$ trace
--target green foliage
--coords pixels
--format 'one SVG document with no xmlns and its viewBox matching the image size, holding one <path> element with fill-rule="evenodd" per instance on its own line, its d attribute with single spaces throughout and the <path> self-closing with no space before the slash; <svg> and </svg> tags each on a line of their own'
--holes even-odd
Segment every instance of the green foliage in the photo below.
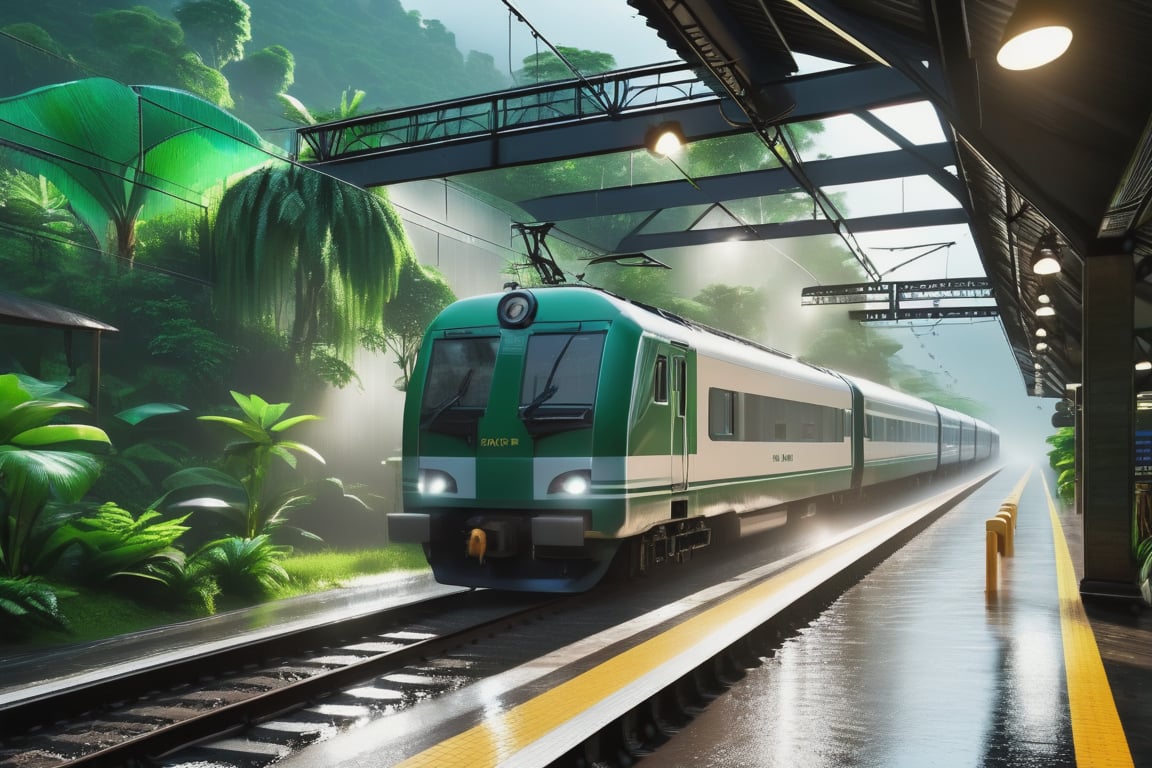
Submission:
<svg viewBox="0 0 1152 768">
<path fill-rule="evenodd" d="M 291 551 L 291 547 L 272 544 L 266 533 L 251 538 L 232 537 L 209 543 L 191 558 L 212 575 L 223 593 L 251 599 L 263 599 L 288 583 L 289 577 L 281 562 Z"/>
<path fill-rule="evenodd" d="M 155 215 L 182 204 L 201 205 L 201 195 L 225 176 L 248 169 L 266 160 L 258 135 L 247 126 L 207 102 L 183 92 L 150 86 L 129 88 L 109 79 L 94 78 L 39 89 L 18 97 L 0 100 L 0 140 L 5 147 L 0 156 L 9 165 L 46 178 L 67 198 L 70 208 L 106 251 L 113 248 L 127 264 L 135 259 L 137 221 L 146 205 Z"/>
<path fill-rule="evenodd" d="M 244 54 L 244 43 L 251 39 L 250 8 L 243 0 L 187 0 L 174 7 L 173 13 L 183 29 L 186 41 L 197 51 L 209 66 L 219 69 L 230 61 L 242 59 Z"/>
<path fill-rule="evenodd" d="M 232 186 L 223 197 L 213 234 L 217 306 L 233 323 L 273 328 L 288 335 L 290 354 L 299 365 L 309 368 L 314 348 L 323 339 L 333 356 L 347 363 L 354 352 L 364 329 L 380 330 L 386 304 L 395 294 L 400 265 L 412 257 L 411 246 L 398 215 L 385 197 L 356 188 L 329 176 L 296 166 L 275 166 L 252 173 Z"/>
<path fill-rule="evenodd" d="M 19 637 L 36 627 L 58 632 L 69 632 L 69 624 L 60 610 L 57 590 L 49 584 L 34 577 L 22 578 L 0 577 L 0 641 L 7 642 Z"/>
<path fill-rule="evenodd" d="M 397 389 L 405 392 L 426 329 L 439 312 L 454 301 L 456 296 L 442 275 L 433 267 L 420 265 L 415 259 L 408 259 L 401 265 L 397 293 L 389 303 L 384 332 L 365 330 L 363 342 L 367 348 L 379 350 L 386 348 L 396 355 L 396 364 L 401 370 L 401 376 L 394 382 Z"/>
<path fill-rule="evenodd" d="M 102 580 L 118 577 L 153 578 L 149 572 L 150 564 L 162 560 L 183 562 L 183 553 L 173 546 L 177 539 L 190 528 L 183 524 L 189 515 L 166 520 L 155 510 L 146 510 L 137 517 L 113 502 L 108 502 L 97 508 L 93 514 L 77 517 L 55 531 L 44 546 L 47 551 L 61 550 L 68 547 L 78 547 L 84 551 L 80 561 L 84 577 Z"/>
<path fill-rule="evenodd" d="M 815 338 L 802 358 L 807 362 L 831 368 L 885 385 L 892 384 L 892 359 L 901 348 L 900 344 L 881 334 L 872 332 L 861 325 L 855 324 L 846 327 L 826 329 Z"/>
<path fill-rule="evenodd" d="M 522 85 L 536 84 L 574 79 L 577 75 L 573 73 L 565 63 L 551 51 L 546 50 L 523 58 L 523 67 L 515 73 L 517 84 Z M 615 58 L 608 53 L 557 45 L 557 49 L 568 63 L 581 75 L 586 76 L 616 70 Z"/>
<path fill-rule="evenodd" d="M 184 42 L 184 32 L 178 23 L 160 16 L 150 8 L 138 6 L 131 9 L 105 10 L 92 16 L 91 48 L 83 54 L 99 71 L 124 83 L 169 86 L 188 91 L 220 107 L 232 107 L 227 82 L 219 73 L 204 64 Z"/>
<path fill-rule="evenodd" d="M 707 285 L 694 299 L 710 310 L 711 322 L 715 327 L 752 340 L 760 340 L 764 330 L 764 315 L 768 298 L 764 291 L 748 286 L 735 286 L 719 284 Z"/>
<path fill-rule="evenodd" d="M 1075 430 L 1071 427 L 1062 427 L 1054 434 L 1046 438 L 1046 442 L 1052 447 L 1048 452 L 1050 466 L 1058 473 L 1057 480 L 1057 493 L 1060 499 L 1066 503 L 1070 503 L 1074 500 L 1075 492 Z"/>
<path fill-rule="evenodd" d="M 73 504 L 83 496 L 100 472 L 100 461 L 88 451 L 104 449 L 110 444 L 106 433 L 99 428 L 83 424 L 58 423 L 57 418 L 71 411 L 86 409 L 86 404 L 76 399 L 60 394 L 60 387 L 13 374 L 0 375 L 0 568 L 7 576 L 20 577 L 30 573 L 40 553 L 29 550 L 42 514 L 50 500 Z"/>
<path fill-rule="evenodd" d="M 297 441 L 284 439 L 282 433 L 302 423 L 319 419 L 316 415 L 306 414 L 283 419 L 290 403 L 269 404 L 257 395 L 246 396 L 233 391 L 232 396 L 240 408 L 241 418 L 214 415 L 200 416 L 200 420 L 223 424 L 240 437 L 225 448 L 227 465 L 245 493 L 243 537 L 252 539 L 282 523 L 291 510 L 311 499 L 309 494 L 297 489 L 266 496 L 266 487 L 273 461 L 278 459 L 294 471 L 297 467 L 297 453 L 306 455 L 323 465 L 324 458 L 311 447 Z"/>
</svg>

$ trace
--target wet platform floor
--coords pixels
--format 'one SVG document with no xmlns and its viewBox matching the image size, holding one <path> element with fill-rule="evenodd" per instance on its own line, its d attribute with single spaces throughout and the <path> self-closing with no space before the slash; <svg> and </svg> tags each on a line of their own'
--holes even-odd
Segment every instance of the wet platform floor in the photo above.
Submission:
<svg viewBox="0 0 1152 768">
<path fill-rule="evenodd" d="M 1152 709 L 1152 620 L 1129 605 L 1089 603 L 1089 630 L 1066 651 L 1069 605 L 1079 603 L 1075 570 L 1061 574 L 1057 562 L 1080 563 L 1080 520 L 1071 512 L 1060 514 L 1045 491 L 1046 475 L 1039 470 L 1010 466 L 848 590 L 813 623 L 785 643 L 772 659 L 755 669 L 643 763 L 650 766 L 794 767 L 873 766 L 877 768 L 987 766 L 1053 768 L 1060 766 L 1152 766 L 1147 720 Z M 1017 489 L 1020 499 L 1013 558 L 1002 558 L 997 595 L 985 595 L 985 521 Z M 1093 664 L 1093 653 L 1106 672 L 1108 681 L 1086 682 L 1080 667 Z"/>
</svg>

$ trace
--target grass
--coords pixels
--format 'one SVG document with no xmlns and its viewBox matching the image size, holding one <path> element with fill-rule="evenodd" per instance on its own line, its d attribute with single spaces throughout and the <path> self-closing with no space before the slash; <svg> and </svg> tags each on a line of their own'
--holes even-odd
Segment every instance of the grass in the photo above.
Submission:
<svg viewBox="0 0 1152 768">
<path fill-rule="evenodd" d="M 17 641 L 0 643 L 0 654 L 30 652 L 68 644 L 90 642 L 203 617 L 202 613 L 188 609 L 166 608 L 143 602 L 113 591 L 69 585 L 61 586 L 60 609 L 71 629 L 68 634 L 46 630 L 32 630 Z M 348 552 L 325 552 L 292 556 L 281 563 L 292 579 L 290 583 L 271 597 L 270 601 L 320 592 L 350 585 L 357 579 L 392 571 L 427 569 L 426 561 L 419 545 L 394 545 L 388 548 Z M 222 596 L 216 600 L 218 612 L 245 607 L 252 604 Z"/>
</svg>

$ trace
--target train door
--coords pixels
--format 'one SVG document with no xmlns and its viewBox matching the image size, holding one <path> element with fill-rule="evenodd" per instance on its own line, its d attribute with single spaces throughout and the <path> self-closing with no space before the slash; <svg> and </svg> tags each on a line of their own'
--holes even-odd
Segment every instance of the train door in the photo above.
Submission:
<svg viewBox="0 0 1152 768">
<path fill-rule="evenodd" d="M 672 358 L 671 397 L 672 424 L 671 437 L 671 487 L 673 492 L 687 490 L 688 456 L 687 411 L 688 394 L 687 389 L 687 358 L 681 354 L 674 354 Z"/>
</svg>

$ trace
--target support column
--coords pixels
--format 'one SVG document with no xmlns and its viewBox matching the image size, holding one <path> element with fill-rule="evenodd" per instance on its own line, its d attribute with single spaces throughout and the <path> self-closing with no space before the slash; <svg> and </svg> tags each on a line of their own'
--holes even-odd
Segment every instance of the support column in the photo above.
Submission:
<svg viewBox="0 0 1152 768">
<path fill-rule="evenodd" d="M 1081 594 L 1121 597 L 1139 596 L 1130 542 L 1134 487 L 1134 429 L 1135 399 L 1132 351 L 1133 345 L 1134 281 L 1132 255 L 1123 253 L 1118 241 L 1107 241 L 1107 252 L 1085 258 L 1083 289 L 1083 385 L 1081 393 L 1083 408 L 1083 480 L 1084 577 L 1080 585 Z"/>
</svg>

